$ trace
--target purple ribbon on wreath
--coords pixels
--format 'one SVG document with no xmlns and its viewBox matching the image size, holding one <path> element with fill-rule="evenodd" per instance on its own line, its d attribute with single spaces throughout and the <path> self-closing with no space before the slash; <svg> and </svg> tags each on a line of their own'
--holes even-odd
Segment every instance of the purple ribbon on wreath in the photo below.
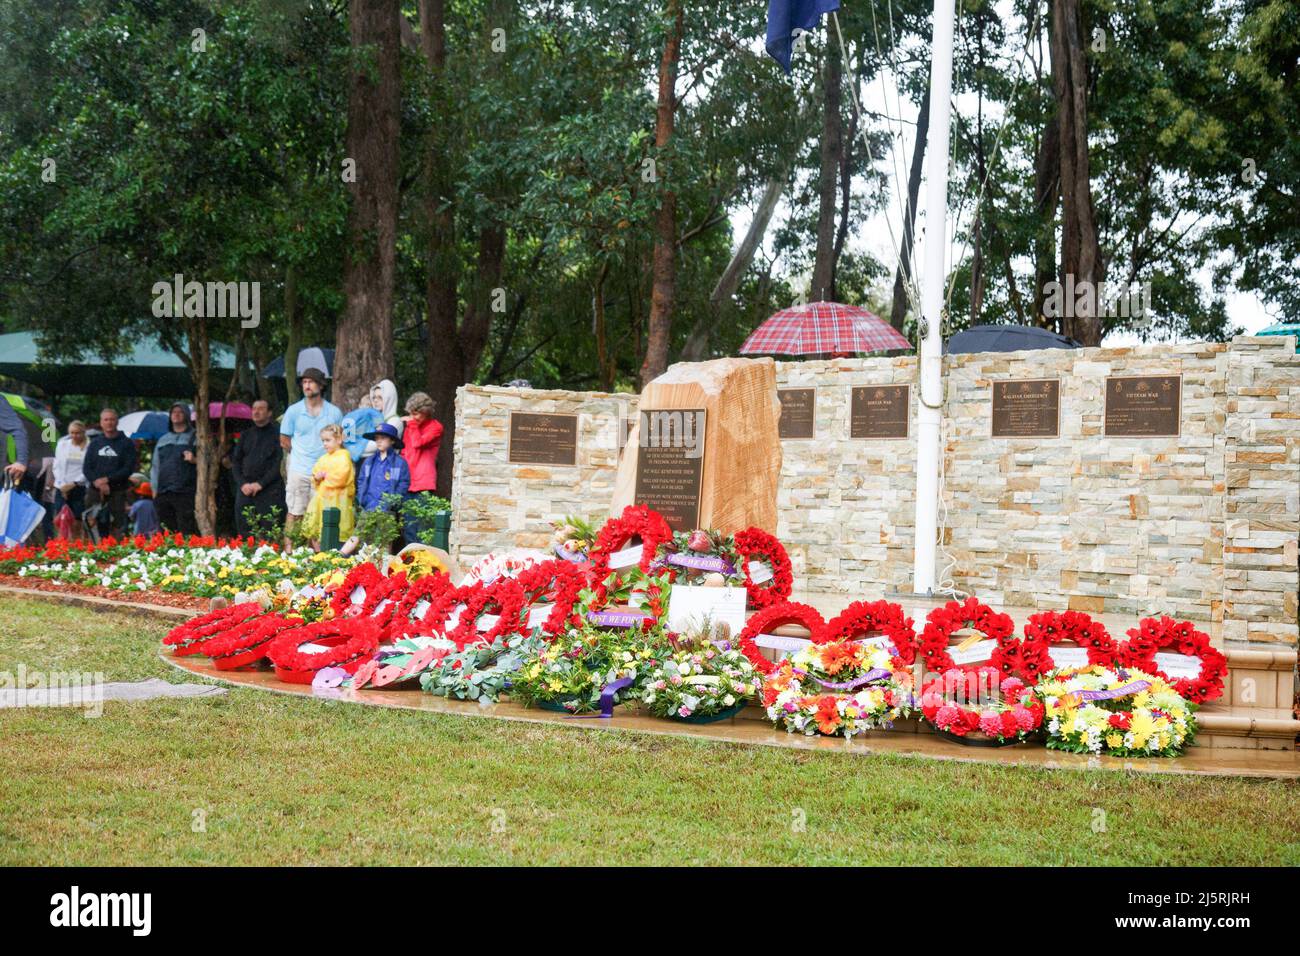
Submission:
<svg viewBox="0 0 1300 956">
<path fill-rule="evenodd" d="M 892 671 L 881 668 L 876 668 L 849 682 L 839 683 L 824 681 L 814 676 L 814 680 L 824 688 L 829 690 L 850 691 L 890 676 Z"/>
<path fill-rule="evenodd" d="M 599 701 L 600 714 L 586 715 L 568 715 L 569 719 L 607 719 L 612 718 L 616 694 L 633 683 L 632 678 L 622 678 L 605 685 L 602 689 Z"/>
<path fill-rule="evenodd" d="M 667 556 L 667 562 L 674 565 L 702 571 L 722 573 L 726 576 L 732 576 L 736 573 L 734 566 L 724 558 L 712 556 L 701 556 L 673 553 Z"/>
<path fill-rule="evenodd" d="M 582 552 L 569 552 L 560 545 L 555 545 L 553 548 L 554 553 L 560 558 L 573 563 L 583 563 L 586 559 L 586 555 Z"/>
<path fill-rule="evenodd" d="M 1073 692 L 1073 696 L 1082 701 L 1109 700 L 1133 695 L 1147 689 L 1151 686 L 1149 681 L 1139 680 L 1115 689 L 1090 691 L 1084 690 Z"/>
<path fill-rule="evenodd" d="M 643 621 L 647 619 L 650 615 L 642 613 L 618 612 L 603 612 L 588 612 L 587 619 L 597 625 L 606 627 L 629 628 L 640 627 Z"/>
</svg>

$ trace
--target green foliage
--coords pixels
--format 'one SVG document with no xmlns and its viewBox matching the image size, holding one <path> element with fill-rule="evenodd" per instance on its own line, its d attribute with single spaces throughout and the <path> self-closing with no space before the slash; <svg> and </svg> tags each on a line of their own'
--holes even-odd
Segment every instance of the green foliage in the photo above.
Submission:
<svg viewBox="0 0 1300 956">
<path fill-rule="evenodd" d="M 272 508 L 265 514 L 260 513 L 255 507 L 249 505 L 244 508 L 242 513 L 249 530 L 249 535 L 255 539 L 276 542 L 280 540 L 284 533 L 284 510 L 277 506 Z"/>
<path fill-rule="evenodd" d="M 399 536 L 400 526 L 395 511 L 401 504 L 401 496 L 386 493 L 381 500 L 381 507 L 358 512 L 354 532 L 363 544 L 375 547 L 386 553 Z"/>
</svg>

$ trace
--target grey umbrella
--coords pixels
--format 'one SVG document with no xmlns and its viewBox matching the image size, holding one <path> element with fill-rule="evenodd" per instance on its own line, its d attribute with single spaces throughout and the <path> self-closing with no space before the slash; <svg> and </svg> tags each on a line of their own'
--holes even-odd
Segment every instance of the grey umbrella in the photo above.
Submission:
<svg viewBox="0 0 1300 956">
<path fill-rule="evenodd" d="M 945 353 L 958 354 L 982 352 L 1005 352 L 1040 349 L 1075 349 L 1082 346 L 1071 338 L 1038 327 L 1013 325 L 988 324 L 975 326 L 954 335 L 946 342 Z"/>
</svg>

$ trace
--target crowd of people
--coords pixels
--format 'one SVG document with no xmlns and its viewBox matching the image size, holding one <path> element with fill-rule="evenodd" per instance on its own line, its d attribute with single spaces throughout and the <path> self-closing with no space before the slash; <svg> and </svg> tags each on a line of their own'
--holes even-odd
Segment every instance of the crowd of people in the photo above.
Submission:
<svg viewBox="0 0 1300 956">
<path fill-rule="evenodd" d="M 397 387 L 386 379 L 374 385 L 359 409 L 345 413 L 325 398 L 327 379 L 321 370 L 309 367 L 300 376 L 301 399 L 288 407 L 277 423 L 269 402 L 259 399 L 251 405 L 252 422 L 237 433 L 232 448 L 220 450 L 233 490 L 235 532 L 270 537 L 282 528 L 286 536 L 319 541 L 325 509 L 338 509 L 340 540 L 355 548 L 354 530 L 360 513 L 382 509 L 400 513 L 402 504 L 423 492 L 436 492 L 437 461 L 443 430 L 430 397 L 424 392 L 412 393 L 399 416 Z M 189 406 L 177 402 L 168 411 L 168 431 L 155 442 L 147 475 L 140 470 L 137 442 L 120 430 L 116 409 L 103 408 L 94 435 L 81 420 L 70 421 L 51 458 L 28 463 L 26 438 L 21 422 L 5 419 L 6 403 L 0 400 L 0 433 L 13 435 L 17 459 L 6 467 L 7 476 L 46 505 L 46 537 L 150 533 L 160 530 L 197 534 L 196 507 L 197 481 L 196 435 Z M 402 528 L 406 540 L 417 540 L 417 530 L 408 519 Z"/>
</svg>

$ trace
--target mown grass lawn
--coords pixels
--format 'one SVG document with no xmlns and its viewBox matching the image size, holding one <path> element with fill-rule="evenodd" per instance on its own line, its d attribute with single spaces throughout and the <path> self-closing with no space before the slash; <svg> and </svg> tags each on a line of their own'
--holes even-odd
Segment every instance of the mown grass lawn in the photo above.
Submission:
<svg viewBox="0 0 1300 956">
<path fill-rule="evenodd" d="M 1296 786 L 1272 781 L 996 767 L 889 756 L 855 757 L 372 708 L 234 688 L 225 697 L 108 704 L 98 720 L 60 709 L 0 710 L 0 864 L 602 864 L 1158 864 L 1300 864 Z M 0 669 L 103 671 L 107 679 L 194 680 L 156 658 L 164 624 L 151 619 L 7 597 L 0 598 Z"/>
</svg>

